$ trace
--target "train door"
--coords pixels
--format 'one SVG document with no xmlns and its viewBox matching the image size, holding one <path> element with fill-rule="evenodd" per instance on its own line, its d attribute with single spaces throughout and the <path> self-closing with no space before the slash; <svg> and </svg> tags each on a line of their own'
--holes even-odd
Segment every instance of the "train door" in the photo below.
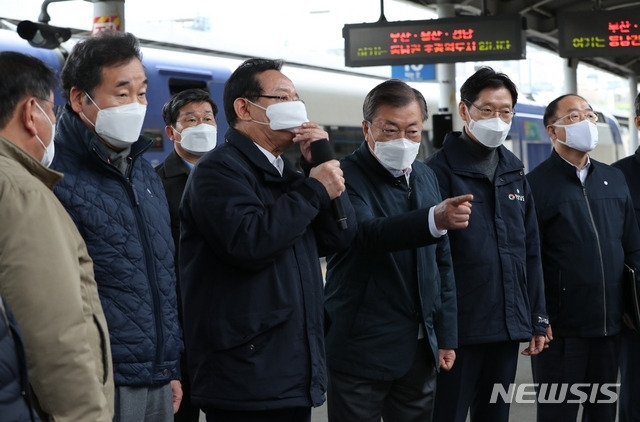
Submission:
<svg viewBox="0 0 640 422">
<path fill-rule="evenodd" d="M 529 104 L 523 104 L 517 103 L 515 109 L 516 113 L 513 120 L 510 132 L 505 145 L 513 151 L 522 161 L 525 167 L 525 172 L 529 172 L 549 156 L 551 149 L 551 142 L 545 128 L 543 121 L 544 106 Z"/>
<path fill-rule="evenodd" d="M 598 143 L 595 149 L 590 153 L 590 157 L 607 164 L 610 164 L 626 156 L 626 152 L 623 145 L 619 126 L 617 121 L 613 116 L 606 113 L 595 111 L 598 116 L 598 120 L 596 124 L 598 128 Z"/>
</svg>

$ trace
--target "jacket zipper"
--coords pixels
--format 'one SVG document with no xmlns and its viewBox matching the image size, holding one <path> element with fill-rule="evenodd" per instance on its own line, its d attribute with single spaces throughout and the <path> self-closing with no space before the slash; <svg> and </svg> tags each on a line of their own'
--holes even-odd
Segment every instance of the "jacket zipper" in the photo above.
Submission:
<svg viewBox="0 0 640 422">
<path fill-rule="evenodd" d="M 604 336 L 607 336 L 607 328 L 606 319 L 607 315 L 606 294 L 606 287 L 603 261 L 599 235 L 597 229 L 590 206 L 588 198 L 588 194 L 585 186 L 583 184 L 582 189 L 591 222 L 596 238 L 601 271 L 601 276 L 603 292 L 603 326 Z"/>
</svg>

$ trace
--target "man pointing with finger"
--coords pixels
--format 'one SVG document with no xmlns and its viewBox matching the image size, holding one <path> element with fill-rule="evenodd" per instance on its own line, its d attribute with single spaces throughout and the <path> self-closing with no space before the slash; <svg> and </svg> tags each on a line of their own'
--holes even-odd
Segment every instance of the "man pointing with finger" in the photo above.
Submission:
<svg viewBox="0 0 640 422">
<path fill-rule="evenodd" d="M 447 133 L 442 149 L 428 159 L 427 164 L 435 171 L 443 198 L 471 192 L 474 198 L 468 229 L 450 233 L 451 253 L 456 281 L 458 314 L 458 346 L 456 364 L 451 372 L 439 374 L 434 421 L 464 422 L 470 409 L 472 421 L 508 422 L 509 404 L 502 400 L 492 400 L 492 393 L 497 386 L 507 391 L 514 380 L 518 358 L 519 342 L 529 342 L 522 354 L 535 355 L 543 351 L 548 320 L 545 308 L 538 228 L 532 193 L 525 177 L 522 162 L 502 145 L 509 131 L 517 98 L 517 88 L 506 75 L 484 66 L 469 78 L 460 89 L 461 100 L 458 106 L 459 117 L 465 122 L 464 131 Z"/>
<path fill-rule="evenodd" d="M 423 122 L 427 119 L 427 105 L 421 93 L 400 80 L 388 80 L 375 87 L 364 99 L 362 125 L 365 142 L 351 155 L 341 160 L 348 196 L 355 210 L 358 227 L 356 238 L 348 248 L 328 257 L 325 292 L 327 317 L 325 328 L 329 383 L 327 400 L 329 421 L 395 421 L 430 421 L 434 404 L 436 374 L 439 369 L 450 370 L 456 358 L 457 336 L 455 286 L 446 230 L 465 228 L 468 223 L 473 195 L 465 195 L 442 201 L 434 173 L 422 163 L 415 161 L 422 137 Z"/>
</svg>

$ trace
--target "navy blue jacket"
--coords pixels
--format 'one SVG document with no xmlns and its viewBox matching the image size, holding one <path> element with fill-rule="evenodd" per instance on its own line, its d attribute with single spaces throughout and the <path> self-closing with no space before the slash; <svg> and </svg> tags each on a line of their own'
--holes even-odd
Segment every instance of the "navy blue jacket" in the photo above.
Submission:
<svg viewBox="0 0 640 422">
<path fill-rule="evenodd" d="M 14 316 L 0 296 L 0 420 L 16 422 L 39 422 L 40 420 L 33 407 L 27 372 L 26 358 L 20 330 Z"/>
<path fill-rule="evenodd" d="M 348 193 L 358 220 L 358 233 L 350 248 L 328 257 L 327 280 L 325 290 L 328 321 L 326 341 L 328 367 L 333 370 L 375 380 L 395 380 L 405 375 L 414 359 L 417 346 L 419 327 L 422 323 L 434 359 L 430 361 L 438 367 L 438 349 L 453 349 L 457 347 L 455 285 L 447 235 L 436 239 L 430 233 L 428 221 L 429 208 L 441 202 L 437 181 L 433 172 L 421 162 L 413 162 L 408 185 L 405 176 L 395 177 L 378 162 L 364 142 L 357 151 L 341 160 Z"/>
<path fill-rule="evenodd" d="M 100 297 L 109 328 L 114 366 L 115 385 L 142 386 L 166 383 L 179 377 L 179 359 L 182 349 L 181 331 L 178 323 L 174 261 L 174 244 L 171 234 L 168 207 L 162 183 L 152 166 L 141 156 L 152 142 L 143 136 L 132 145 L 126 177 L 108 162 L 108 158 L 104 156 L 96 135 L 86 127 L 75 113 L 67 111 L 58 119 L 56 137 L 56 153 L 51 168 L 64 173 L 64 177 L 56 186 L 54 191 L 76 224 L 86 243 L 92 259 Z"/>
<path fill-rule="evenodd" d="M 640 233 L 634 214 L 632 202 L 624 176 L 619 170 L 592 159 L 584 187 L 576 174 L 576 169 L 554 151 L 549 158 L 542 162 L 527 175 L 534 195 L 539 223 L 547 305 L 554 336 L 573 337 L 597 337 L 617 334 L 621 331 L 623 308 L 623 267 L 625 262 L 640 269 Z"/>
<path fill-rule="evenodd" d="M 347 246 L 355 234 L 356 227 L 353 209 L 348 200 L 343 201 L 349 229 L 340 231 L 332 213 L 329 196 L 320 182 L 301 173 L 285 158 L 283 177 L 249 138 L 232 128 L 226 133 L 226 142 L 203 156 L 192 171 L 186 186 L 180 210 L 181 230 L 179 266 L 183 301 L 186 352 L 192 385 L 192 400 L 197 406 L 249 410 L 318 406 L 323 403 L 327 380 L 325 364 L 324 341 L 323 283 L 319 257 Z"/>
<path fill-rule="evenodd" d="M 468 228 L 449 232 L 457 293 L 459 343 L 465 345 L 509 341 L 530 341 L 533 334 L 544 334 L 548 320 L 545 307 L 539 238 L 533 197 L 526 179 L 522 162 L 503 146 L 498 147 L 499 161 L 493 182 L 475 165 L 460 136 L 460 132 L 449 132 L 445 138 L 443 148 L 427 159 L 427 163 L 437 174 L 441 192 L 443 198 L 470 193 L 474 195 Z"/>
</svg>

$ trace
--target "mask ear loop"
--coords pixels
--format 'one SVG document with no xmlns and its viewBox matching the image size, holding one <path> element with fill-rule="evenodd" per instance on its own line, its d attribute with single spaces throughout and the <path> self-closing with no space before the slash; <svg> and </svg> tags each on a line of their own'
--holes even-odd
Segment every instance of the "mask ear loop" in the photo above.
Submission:
<svg viewBox="0 0 640 422">
<path fill-rule="evenodd" d="M 244 98 L 248 103 L 257 107 L 265 111 L 265 113 L 267 109 L 255 103 L 254 103 L 246 98 Z M 258 121 L 252 118 L 251 121 L 252 122 L 257 123 L 263 125 L 269 126 L 270 124 L 268 121 L 267 123 Z"/>
</svg>

